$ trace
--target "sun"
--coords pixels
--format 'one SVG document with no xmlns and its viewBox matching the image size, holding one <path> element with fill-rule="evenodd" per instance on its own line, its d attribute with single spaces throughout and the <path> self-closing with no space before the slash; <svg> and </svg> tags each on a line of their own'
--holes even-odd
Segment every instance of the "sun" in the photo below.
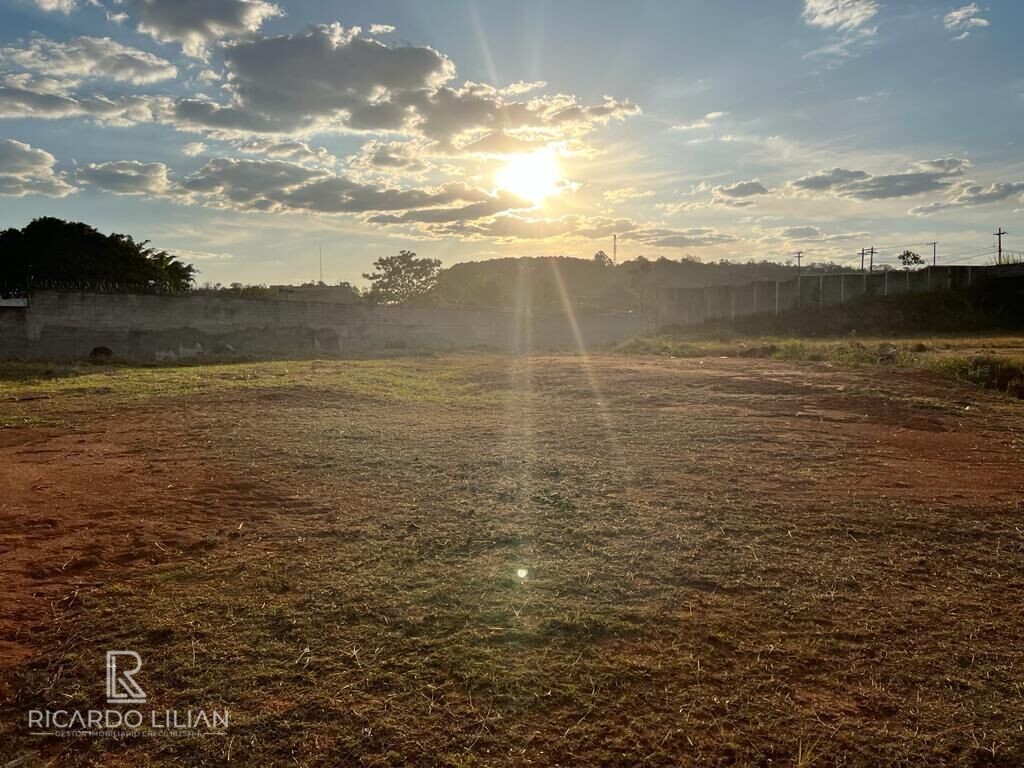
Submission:
<svg viewBox="0 0 1024 768">
<path fill-rule="evenodd" d="M 521 154 L 510 157 L 495 175 L 495 183 L 498 188 L 530 201 L 536 206 L 541 204 L 547 198 L 558 194 L 561 190 L 562 175 L 558 158 L 552 150 L 541 150 L 530 154 Z"/>
</svg>

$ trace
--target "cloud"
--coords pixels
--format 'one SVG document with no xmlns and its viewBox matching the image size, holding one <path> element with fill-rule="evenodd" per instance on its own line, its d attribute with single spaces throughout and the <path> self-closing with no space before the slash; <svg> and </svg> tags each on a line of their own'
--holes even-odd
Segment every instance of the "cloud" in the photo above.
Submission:
<svg viewBox="0 0 1024 768">
<path fill-rule="evenodd" d="M 879 12 L 879 0 L 805 0 L 803 18 L 808 25 L 828 30 L 834 33 L 824 45 L 805 54 L 805 58 L 829 60 L 829 67 L 854 55 L 872 43 L 877 31 L 877 26 L 866 26 Z"/>
<path fill-rule="evenodd" d="M 928 192 L 944 190 L 950 187 L 969 165 L 967 160 L 956 158 L 942 158 L 917 163 L 909 170 L 894 174 L 873 175 L 865 171 L 836 168 L 821 171 L 789 182 L 790 189 L 798 194 L 813 196 L 832 196 L 863 200 L 877 200 L 916 196 Z"/>
<path fill-rule="evenodd" d="M 214 207 L 267 212 L 299 211 L 329 214 L 381 214 L 373 220 L 377 224 L 434 223 L 478 218 L 514 208 L 525 207 L 530 204 L 506 194 L 495 195 L 460 182 L 425 188 L 400 188 L 362 182 L 324 170 L 279 160 L 259 160 L 216 158 L 180 183 L 181 190 L 193 200 Z"/>
<path fill-rule="evenodd" d="M 634 187 L 626 187 L 613 190 L 608 190 L 603 193 L 603 198 L 607 201 L 613 203 L 619 203 L 627 200 L 653 197 L 656 194 L 654 190 L 639 190 Z"/>
<path fill-rule="evenodd" d="M 110 191 L 116 195 L 147 195 L 158 197 L 166 194 L 171 185 L 167 175 L 167 166 L 162 163 L 141 163 L 135 160 L 121 160 L 111 163 L 94 163 L 78 170 L 78 181 Z"/>
<path fill-rule="evenodd" d="M 393 173 L 400 172 L 408 174 L 419 173 L 428 167 L 420 160 L 425 150 L 421 141 L 401 141 L 391 142 L 369 141 L 363 145 L 359 154 L 348 159 L 350 167 L 378 173 Z"/>
<path fill-rule="evenodd" d="M 910 209 L 909 213 L 917 216 L 927 216 L 945 210 L 957 208 L 969 208 L 987 205 L 1014 199 L 1024 202 L 1024 181 L 1014 182 L 995 182 L 986 187 L 969 181 L 965 181 L 956 185 L 947 199 L 914 207 Z"/>
<path fill-rule="evenodd" d="M 512 209 L 530 207 L 531 203 L 506 193 L 498 193 L 492 198 L 461 206 L 422 209 L 405 211 L 399 214 L 379 214 L 368 217 L 365 221 L 374 224 L 439 223 L 476 220 Z"/>
<path fill-rule="evenodd" d="M 195 157 L 204 153 L 208 146 L 202 142 L 193 142 L 185 145 L 182 149 L 183 154 L 189 157 Z"/>
<path fill-rule="evenodd" d="M 543 138 L 532 138 L 509 134 L 499 130 L 473 137 L 468 141 L 457 146 L 458 151 L 465 154 L 496 155 L 503 155 L 529 153 L 543 148 L 549 142 Z"/>
<path fill-rule="evenodd" d="M 671 126 L 670 130 L 679 132 L 683 132 L 706 129 L 712 127 L 712 123 L 728 115 L 728 112 L 716 111 L 707 113 L 703 118 L 686 123 L 682 123 Z"/>
<path fill-rule="evenodd" d="M 29 118 L 52 119 L 82 117 L 110 125 L 127 125 L 154 121 L 163 108 L 163 102 L 159 99 L 137 96 L 129 96 L 110 98 L 100 95 L 81 97 L 70 93 L 67 83 L 46 78 L 40 78 L 25 73 L 17 75 L 11 75 L 0 81 L 0 118 Z"/>
<path fill-rule="evenodd" d="M 147 52 L 123 45 L 109 38 L 86 37 L 82 36 L 63 43 L 43 38 L 35 38 L 22 48 L 10 47 L 0 48 L 0 58 L 24 68 L 51 77 L 72 79 L 106 77 L 118 82 L 129 82 L 133 84 L 148 84 L 177 77 L 177 68 L 168 61 Z"/>
<path fill-rule="evenodd" d="M 394 26 L 385 24 L 371 24 L 370 29 L 370 34 L 375 35 L 382 35 L 394 32 L 396 28 Z"/>
<path fill-rule="evenodd" d="M 205 58 L 209 44 L 223 38 L 236 38 L 258 30 L 267 19 L 284 14 L 278 6 L 264 0 L 128 0 L 129 5 L 138 22 L 138 30 L 163 43 L 179 43 L 186 55 L 196 58 Z"/>
<path fill-rule="evenodd" d="M 168 177 L 168 167 L 162 163 L 144 163 L 137 161 L 125 160 L 88 165 L 78 170 L 77 177 L 79 181 L 119 195 L 146 195 L 159 196 L 165 194 L 171 186 Z"/>
<path fill-rule="evenodd" d="M 861 232 L 826 234 L 817 227 L 808 225 L 785 227 L 779 230 L 775 230 L 769 233 L 773 236 L 792 241 L 824 243 L 836 242 L 867 237 L 869 233 Z"/>
<path fill-rule="evenodd" d="M 507 214 L 470 222 L 456 222 L 439 226 L 427 227 L 425 231 L 436 237 L 458 237 L 464 239 L 493 239 L 499 242 L 514 242 L 524 240 L 538 240 L 568 237 L 579 237 L 590 239 L 609 237 L 614 233 L 623 231 L 634 226 L 629 220 L 621 219 L 594 218 L 577 215 L 568 215 L 556 218 L 528 218 L 511 214 Z"/>
<path fill-rule="evenodd" d="M 215 130 L 242 133 L 285 133 L 299 135 L 328 130 L 391 131 L 428 137 L 448 153 L 479 140 L 484 143 L 469 151 L 495 150 L 486 146 L 488 134 L 505 134 L 491 137 L 490 143 L 516 143 L 512 133 L 522 129 L 533 131 L 529 137 L 515 136 L 532 142 L 577 137 L 600 125 L 639 113 L 637 105 L 607 97 L 598 105 L 583 105 L 566 93 L 519 100 L 520 95 L 537 87 L 539 83 L 516 83 L 503 90 L 472 82 L 457 88 L 446 85 L 455 75 L 455 66 L 447 56 L 427 46 L 388 46 L 360 35 L 359 28 L 344 28 L 338 23 L 312 27 L 304 33 L 236 42 L 225 48 L 227 104 L 200 97 L 181 99 L 175 106 L 172 122 L 184 130 Z"/>
<path fill-rule="evenodd" d="M 757 179 L 753 180 L 737 182 L 731 185 L 715 187 L 715 192 L 719 195 L 730 198 L 743 198 L 758 195 L 766 194 L 770 191 Z"/>
<path fill-rule="evenodd" d="M 235 145 L 238 150 L 251 154 L 262 154 L 268 157 L 288 160 L 301 163 L 310 162 L 326 165 L 334 165 L 338 159 L 325 148 L 321 147 L 312 147 L 303 141 L 290 140 L 254 139 L 241 142 Z"/>
<path fill-rule="evenodd" d="M 724 208 L 744 208 L 756 205 L 753 197 L 770 193 L 769 189 L 758 179 L 736 182 L 732 184 L 712 187 L 705 181 L 694 187 L 685 196 L 694 197 L 703 193 L 710 191 L 710 199 L 660 203 L 656 206 L 670 215 L 682 212 L 715 207 Z"/>
<path fill-rule="evenodd" d="M 231 46 L 225 51 L 225 63 L 232 76 L 231 88 L 242 108 L 296 126 L 307 125 L 317 119 L 374 129 L 402 129 L 408 118 L 406 107 L 391 100 L 393 94 L 434 88 L 454 76 L 454 66 L 446 56 L 429 47 L 388 47 L 374 40 L 358 37 L 358 28 L 347 29 L 336 23 L 314 27 L 304 33 L 241 42 Z M 348 119 L 339 119 L 339 113 L 345 113 Z"/>
<path fill-rule="evenodd" d="M 737 238 L 709 227 L 682 229 L 659 228 L 640 225 L 628 219 L 617 219 L 571 214 L 553 218 L 533 218 L 511 213 L 507 213 L 473 221 L 457 221 L 436 225 L 425 224 L 422 232 L 433 237 L 456 237 L 467 240 L 490 239 L 502 243 L 512 243 L 522 241 L 568 239 L 599 240 L 618 233 L 619 238 L 651 247 L 670 248 L 693 248 L 708 247 L 736 242 Z"/>
<path fill-rule="evenodd" d="M 0 142 L 0 195 L 18 197 L 33 194 L 38 194 L 56 197 L 64 197 L 74 192 L 75 188 L 67 183 L 61 175 L 54 172 L 56 160 L 52 154 L 19 141 L 4 138 Z"/>
<path fill-rule="evenodd" d="M 218 252 L 198 251 L 194 250 L 169 247 L 166 250 L 185 263 L 192 263 L 198 261 L 218 261 L 231 260 L 235 258 L 234 254 L 227 252 Z"/>
<path fill-rule="evenodd" d="M 69 14 L 77 8 L 76 0 L 34 0 L 37 7 L 46 12 L 57 12 Z"/>
<path fill-rule="evenodd" d="M 680 230 L 661 228 L 640 228 L 620 235 L 623 239 L 636 241 L 649 246 L 672 248 L 692 248 L 707 247 L 735 242 L 737 238 L 720 232 L 714 228 L 706 227 L 699 227 Z"/>
<path fill-rule="evenodd" d="M 875 17 L 879 9 L 879 0 L 805 0 L 804 5 L 803 18 L 808 25 L 829 29 L 844 31 L 851 31 L 861 27 Z"/>
<path fill-rule="evenodd" d="M 967 5 L 954 9 L 945 15 L 943 20 L 945 29 L 950 32 L 955 34 L 954 40 L 961 40 L 967 38 L 972 30 L 990 26 L 990 22 L 979 16 L 981 9 L 973 2 Z"/>
</svg>

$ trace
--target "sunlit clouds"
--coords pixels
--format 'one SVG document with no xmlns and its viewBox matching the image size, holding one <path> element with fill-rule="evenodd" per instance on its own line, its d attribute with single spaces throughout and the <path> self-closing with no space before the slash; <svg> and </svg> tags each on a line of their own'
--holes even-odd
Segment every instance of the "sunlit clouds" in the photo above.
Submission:
<svg viewBox="0 0 1024 768">
<path fill-rule="evenodd" d="M 286 279 L 289 260 L 271 249 L 261 231 L 344 238 L 345 274 L 360 275 L 366 255 L 400 246 L 434 253 L 448 261 L 499 255 L 593 255 L 617 235 L 623 258 L 782 259 L 814 242 L 812 259 L 843 258 L 849 233 L 973 241 L 1004 225 L 1024 203 L 1024 159 L 1013 131 L 1024 105 L 1024 71 L 998 38 L 1024 11 L 926 1 L 909 10 L 881 0 L 806 0 L 791 7 L 750 2 L 739 38 L 708 46 L 736 25 L 722 10 L 653 2 L 635 28 L 627 9 L 609 6 L 603 15 L 563 5 L 536 16 L 525 6 L 452 5 L 444 19 L 423 13 L 423 5 L 398 2 L 383 19 L 366 10 L 329 9 L 283 0 L 39 0 L 5 12 L 0 58 L 0 193 L 6 197 L 4 226 L 58 211 L 72 219 L 98 209 L 141 221 L 140 232 L 158 232 L 173 216 L 193 252 L 222 252 L 220 226 L 249 234 L 249 249 L 231 242 L 240 279 Z M 974 63 L 984 54 L 1001 62 L 980 89 Z M 985 115 L 985 132 L 964 123 L 968 114 Z M 609 54 L 609 39 L 629 55 Z M 107 227 L 119 231 L 132 228 L 113 219 Z M 820 232 L 808 242 L 790 234 Z M 764 42 L 748 33 L 764 27 Z"/>
</svg>

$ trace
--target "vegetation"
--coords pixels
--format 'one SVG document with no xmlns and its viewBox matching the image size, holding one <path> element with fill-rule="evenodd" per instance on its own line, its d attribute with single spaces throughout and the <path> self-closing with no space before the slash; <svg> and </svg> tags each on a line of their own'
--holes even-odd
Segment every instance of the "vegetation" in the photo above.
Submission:
<svg viewBox="0 0 1024 768">
<path fill-rule="evenodd" d="M 740 336 L 735 334 L 716 332 L 701 336 L 699 330 L 682 336 L 667 334 L 630 339 L 617 345 L 613 350 L 620 354 L 683 358 L 728 357 L 770 358 L 792 362 L 821 362 L 847 366 L 887 366 L 928 371 L 951 379 L 1005 392 L 1024 400 L 1024 339 L 1014 336 L 911 338 L 890 339 L 872 338 L 818 339 L 769 336 Z"/>
<path fill-rule="evenodd" d="M 183 263 L 167 252 L 149 246 L 149 241 L 136 242 L 130 235 L 115 234 L 105 235 L 88 225 L 44 216 L 34 220 L 22 229 L 8 229 L 0 233 L 0 285 L 8 290 L 22 290 L 41 285 L 94 283 L 125 284 L 138 288 L 185 292 L 192 285 L 196 272 L 195 267 Z"/>
<path fill-rule="evenodd" d="M 0 404 L 22 408 L 26 419 L 64 418 L 68 426 L 9 430 L 0 460 L 8 546 L 0 595 L 7 610 L 6 647 L 32 651 L 0 674 L 0 765 L 75 766 L 549 766 L 1021 765 L 1019 599 L 1021 445 L 1017 404 L 914 373 L 765 364 L 756 372 L 731 360 L 679 365 L 675 361 L 464 355 L 395 360 L 287 362 L 238 366 L 85 369 L 81 376 L 11 383 Z M 225 737 L 62 738 L 27 735 L 24 713 L 31 709 L 104 709 L 102 650 L 115 648 L 139 651 L 148 710 L 229 708 L 231 725 Z"/>
<path fill-rule="evenodd" d="M 911 267 L 925 265 L 925 260 L 918 254 L 909 250 L 905 250 L 898 256 L 898 260 L 905 269 L 910 269 Z"/>
<path fill-rule="evenodd" d="M 422 299 L 436 306 L 479 308 L 495 307 L 508 309 L 528 306 L 540 311 L 560 311 L 566 301 L 580 311 L 605 312 L 622 312 L 639 311 L 652 300 L 657 289 L 669 287 L 698 287 L 719 284 L 743 284 L 756 280 L 787 280 L 797 276 L 796 266 L 767 261 L 736 263 L 727 261 L 703 262 L 688 255 L 677 261 L 663 258 L 651 261 L 643 256 L 615 265 L 602 250 L 591 259 L 563 257 L 534 257 L 502 258 L 456 264 L 440 272 L 436 288 Z M 833 264 L 812 264 L 803 268 L 804 275 L 839 271 L 840 267 Z"/>
<path fill-rule="evenodd" d="M 374 262 L 374 272 L 362 275 L 370 282 L 371 286 L 365 297 L 368 303 L 381 304 L 403 304 L 423 297 L 435 288 L 441 268 L 440 260 L 425 258 L 417 258 L 415 251 L 401 250 L 397 255 L 380 258 Z"/>
</svg>

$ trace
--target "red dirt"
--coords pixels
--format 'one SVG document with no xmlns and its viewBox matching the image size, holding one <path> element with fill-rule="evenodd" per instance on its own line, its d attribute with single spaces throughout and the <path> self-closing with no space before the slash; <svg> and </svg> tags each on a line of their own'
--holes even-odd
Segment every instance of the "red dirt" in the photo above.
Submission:
<svg viewBox="0 0 1024 768">
<path fill-rule="evenodd" d="M 956 711 L 932 703 L 927 741 L 887 758 L 938 764 L 995 764 L 1024 754 L 1008 737 L 1017 727 L 987 702 L 1006 699 L 1003 678 L 1020 669 L 1018 597 L 1024 554 L 1024 461 L 1019 402 L 918 373 L 744 360 L 567 359 L 457 359 L 473 386 L 524 396 L 507 404 L 396 404 L 294 388 L 220 393 L 189 404 L 162 401 L 128 409 L 118 418 L 85 412 L 69 427 L 0 429 L 0 662 L 15 682 L 33 658 L 50 653 L 65 616 L 90 621 L 76 612 L 76 594 L 119 582 L 136 583 L 154 568 L 188 562 L 250 563 L 256 551 L 333 566 L 346 554 L 367 557 L 358 537 L 368 537 L 389 553 L 426 528 L 439 553 L 463 539 L 526 535 L 507 511 L 488 518 L 487 499 L 507 499 L 533 532 L 518 557 L 539 560 L 560 534 L 540 535 L 567 504 L 594 512 L 568 526 L 588 538 L 584 561 L 601 542 L 644 533 L 652 550 L 629 555 L 637 564 L 606 574 L 609 585 L 624 582 L 621 610 L 650 611 L 689 626 L 696 617 L 708 633 L 660 647 L 642 631 L 619 639 L 605 663 L 645 656 L 655 646 L 668 671 L 702 648 L 711 670 L 703 686 L 722 699 L 717 732 L 704 712 L 692 712 L 691 745 L 713 761 L 763 764 L 753 756 L 790 735 L 755 703 L 728 705 L 730 675 L 749 683 L 753 674 L 785 682 L 787 707 L 826 724 L 853 722 L 869 742 L 909 727 L 892 705 L 903 692 L 877 687 L 911 660 L 923 690 L 961 680 Z M 647 726 L 637 712 L 635 744 L 657 764 L 689 748 L 664 728 L 652 688 Z M 508 711 L 505 726 L 490 726 L 466 748 L 487 763 L 479 748 L 509 749 L 497 734 L 517 721 Z M 993 665 L 979 678 L 958 664 L 979 632 L 985 637 L 975 650 Z M 827 764 L 871 764 L 850 756 L 857 737 L 825 751 Z M 518 500 L 524 486 L 554 511 L 534 520 Z M 529 737 L 549 750 L 533 762 L 573 762 L 554 741 Z M 627 744 L 585 758 L 632 762 Z M 786 638 L 829 638 L 827 654 Z M 578 718 L 570 701 L 567 712 L 550 714 L 559 729 Z M 970 732 L 974 751 L 957 752 L 957 728 Z M 589 747 L 602 731 L 583 725 L 578 736 Z M 265 704 L 269 710 L 288 710 L 295 703 L 288 697 Z M 336 429 L 338 443 L 323 443 L 324 429 Z M 444 370 L 445 360 L 427 360 L 425 370 Z M 477 499 L 481 482 L 499 489 Z M 1005 615 L 991 616 L 994 600 Z"/>
</svg>

